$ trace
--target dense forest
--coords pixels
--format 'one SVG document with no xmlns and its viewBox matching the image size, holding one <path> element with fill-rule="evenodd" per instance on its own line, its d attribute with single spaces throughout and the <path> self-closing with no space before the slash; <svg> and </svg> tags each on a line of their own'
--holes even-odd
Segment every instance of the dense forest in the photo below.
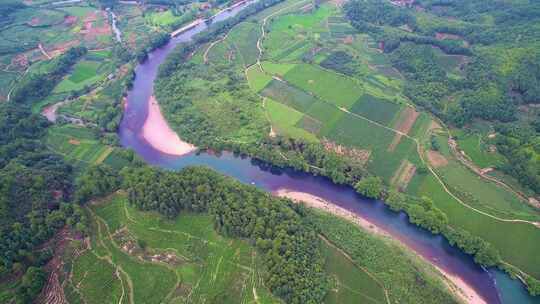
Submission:
<svg viewBox="0 0 540 304">
<path fill-rule="evenodd" d="M 536 105 L 540 102 L 540 54 L 538 50 L 540 15 L 540 3 L 533 1 L 518 1 L 499 2 L 454 0 L 450 1 L 419 0 L 412 8 L 397 7 L 386 2 L 372 0 L 350 1 L 345 7 L 346 14 L 352 25 L 359 30 L 373 35 L 389 55 L 394 66 L 406 75 L 405 93 L 414 103 L 430 111 L 448 123 L 460 127 L 479 119 L 491 121 L 500 135 L 495 142 L 500 150 L 510 162 L 501 169 L 517 178 L 524 185 L 540 193 L 540 174 L 539 117 L 531 124 L 521 124 L 519 118 L 519 107 Z M 454 55 L 463 55 L 465 62 L 461 67 L 463 77 L 457 77 L 446 72 L 436 60 L 437 50 Z M 436 22 L 427 22 L 419 17 L 418 10 L 430 12 L 438 17 Z M 457 39 L 437 39 L 441 35 L 452 35 Z M 486 19 L 494 20 L 490 24 Z"/>
<path fill-rule="evenodd" d="M 0 258 L 0 278 L 14 274 L 24 274 L 22 283 L 16 291 L 17 299 L 22 303 L 29 303 L 40 291 L 46 277 L 39 267 L 45 264 L 51 256 L 51 251 L 33 251 L 35 247 L 51 237 L 57 229 L 62 228 L 67 224 L 83 233 L 86 229 L 84 215 L 80 206 L 69 203 L 73 188 L 73 170 L 61 157 L 48 151 L 41 141 L 48 123 L 43 117 L 31 113 L 28 106 L 12 103 L 1 103 L 0 108 Z"/>
<path fill-rule="evenodd" d="M 123 171 L 123 186 L 127 190 L 130 203 L 142 210 L 155 210 L 167 217 L 173 218 L 182 212 L 208 212 L 213 215 L 215 229 L 225 235 L 249 240 L 263 255 L 268 274 L 265 285 L 276 295 L 289 303 L 321 303 L 327 291 L 327 278 L 323 270 L 324 259 L 321 254 L 320 241 L 317 235 L 305 217 L 305 212 L 301 206 L 294 206 L 291 202 L 273 197 L 268 194 L 220 175 L 211 170 L 199 167 L 188 168 L 178 172 L 170 172 L 148 167 L 138 169 L 128 169 Z"/>
</svg>

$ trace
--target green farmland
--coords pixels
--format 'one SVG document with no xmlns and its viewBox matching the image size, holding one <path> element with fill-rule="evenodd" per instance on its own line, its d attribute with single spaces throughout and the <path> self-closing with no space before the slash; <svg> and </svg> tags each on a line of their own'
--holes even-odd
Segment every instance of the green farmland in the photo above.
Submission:
<svg viewBox="0 0 540 304">
<path fill-rule="evenodd" d="M 69 266 L 65 290 L 67 298 L 72 301 L 83 301 L 89 303 L 131 303 L 131 301 L 149 303 L 181 303 L 188 300 L 198 303 L 217 301 L 223 303 L 256 303 L 283 303 L 268 291 L 263 282 L 266 271 L 256 250 L 244 241 L 223 237 L 213 229 L 211 215 L 185 213 L 172 221 L 152 212 L 142 212 L 127 204 L 127 198 L 122 194 L 117 194 L 88 208 L 91 221 L 91 238 L 90 247 L 78 242 L 71 243 L 72 248 L 66 251 L 65 258 Z M 323 252 L 326 260 L 327 270 L 337 288 L 337 292 L 331 292 L 325 299 L 325 303 L 355 303 L 358 298 L 373 303 L 387 303 L 380 285 L 370 274 L 356 266 L 336 247 L 323 242 Z"/>
<path fill-rule="evenodd" d="M 46 139 L 46 143 L 49 148 L 62 156 L 77 167 L 83 168 L 90 165 L 106 163 L 114 167 L 121 167 L 129 162 L 125 156 L 121 156 L 123 153 L 116 152 L 120 148 L 114 148 L 100 143 L 97 138 L 95 132 L 83 127 L 77 126 L 66 125 L 52 128 L 49 131 Z"/>
</svg>

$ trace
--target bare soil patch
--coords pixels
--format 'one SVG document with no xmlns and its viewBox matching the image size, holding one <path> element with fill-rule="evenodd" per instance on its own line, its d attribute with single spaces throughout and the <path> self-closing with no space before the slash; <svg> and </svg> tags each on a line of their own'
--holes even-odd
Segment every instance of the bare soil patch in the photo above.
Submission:
<svg viewBox="0 0 540 304">
<path fill-rule="evenodd" d="M 69 139 L 69 143 L 73 145 L 80 145 L 80 141 L 79 141 L 75 139 Z"/>
<path fill-rule="evenodd" d="M 439 40 L 443 40 L 447 39 L 452 40 L 459 40 L 463 39 L 461 36 L 453 34 L 438 32 L 435 34 L 435 38 Z"/>
<path fill-rule="evenodd" d="M 346 44 L 352 44 L 354 41 L 354 37 L 352 35 L 348 35 L 343 39 L 343 43 Z"/>
<path fill-rule="evenodd" d="M 54 238 L 44 244 L 42 248 L 54 247 L 54 253 L 53 258 L 43 267 L 48 274 L 48 278 L 46 283 L 40 294 L 37 298 L 36 304 L 63 304 L 67 303 L 65 296 L 63 287 L 60 281 L 60 276 L 63 276 L 64 266 L 63 258 L 66 247 L 70 240 L 73 240 L 73 235 L 69 229 L 65 227 L 56 234 Z"/>
<path fill-rule="evenodd" d="M 441 125 L 437 122 L 434 120 L 432 120 L 429 126 L 428 130 L 431 131 L 439 129 L 439 130 L 443 129 Z"/>
<path fill-rule="evenodd" d="M 332 1 L 329 1 L 337 7 L 341 7 L 345 4 L 347 0 L 330 0 Z"/>
<path fill-rule="evenodd" d="M 400 132 L 395 134 L 394 138 L 388 147 L 388 152 L 393 152 L 399 143 L 403 134 L 407 134 L 410 130 L 414 124 L 419 114 L 419 113 L 415 111 L 412 107 L 406 107 L 401 113 L 394 126 L 394 129 Z"/>
<path fill-rule="evenodd" d="M 118 230 L 113 234 L 113 238 L 115 242 L 119 245 L 120 249 L 130 255 L 136 257 L 140 260 L 148 262 L 159 263 L 163 263 L 172 266 L 176 267 L 186 262 L 185 258 L 177 256 L 173 250 L 169 250 L 159 251 L 147 248 L 142 248 L 140 245 L 131 234 L 128 229 L 124 227 L 124 228 Z"/>
<path fill-rule="evenodd" d="M 427 157 L 429 162 L 436 168 L 443 167 L 449 164 L 447 160 L 443 155 L 436 151 L 430 150 L 428 151 L 427 152 Z"/>
<path fill-rule="evenodd" d="M 71 48 L 76 46 L 80 44 L 80 41 L 76 40 L 73 40 L 54 45 L 51 49 L 52 50 L 47 50 L 48 54 L 53 58 L 60 55 L 64 53 Z"/>
<path fill-rule="evenodd" d="M 334 152 L 339 155 L 346 157 L 362 165 L 365 165 L 369 159 L 371 152 L 370 150 L 365 150 L 345 147 L 336 143 L 323 138 L 322 143 L 326 150 Z"/>
<path fill-rule="evenodd" d="M 69 27 L 70 27 L 76 23 L 78 19 L 76 16 L 70 16 L 65 16 L 63 24 Z"/>
<path fill-rule="evenodd" d="M 394 127 L 394 129 L 395 129 L 406 134 L 408 134 L 408 133 L 414 124 L 416 120 L 419 115 L 419 113 L 415 111 L 412 107 L 406 107 L 400 114 L 400 116 L 397 121 Z"/>
<path fill-rule="evenodd" d="M 391 180 L 391 184 L 398 187 L 398 189 L 402 190 L 402 191 L 406 189 L 410 181 L 414 175 L 416 171 L 416 167 L 410 162 L 406 160 L 403 160 L 398 169 L 395 173 Z"/>
</svg>

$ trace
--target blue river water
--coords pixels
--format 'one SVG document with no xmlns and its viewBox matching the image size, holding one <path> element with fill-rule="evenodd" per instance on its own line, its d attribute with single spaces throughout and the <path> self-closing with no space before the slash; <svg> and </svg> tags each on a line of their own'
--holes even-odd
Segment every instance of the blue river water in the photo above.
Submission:
<svg viewBox="0 0 540 304">
<path fill-rule="evenodd" d="M 196 34 L 207 28 L 207 24 L 203 22 L 174 38 L 165 46 L 150 53 L 148 60 L 136 68 L 136 76 L 132 88 L 128 93 L 124 116 L 119 129 L 119 133 L 122 145 L 133 150 L 149 164 L 172 170 L 178 170 L 187 166 L 203 165 L 269 192 L 274 192 L 283 188 L 315 195 L 344 208 L 352 212 L 388 233 L 393 237 L 433 264 L 443 269 L 448 273 L 461 279 L 474 289 L 487 303 L 535 303 L 540 304 L 540 297 L 530 297 L 522 283 L 495 269 L 486 270 L 473 263 L 472 257 L 451 246 L 445 238 L 434 235 L 410 223 L 404 213 L 393 212 L 380 201 L 367 199 L 355 193 L 351 187 L 336 185 L 326 178 L 286 169 L 278 169 L 250 158 L 243 158 L 227 152 L 217 155 L 209 153 L 192 153 L 182 156 L 174 156 L 162 153 L 146 142 L 142 135 L 142 128 L 147 116 L 148 103 L 153 93 L 153 85 L 159 65 L 164 61 L 166 57 L 179 43 L 188 41 Z M 221 12 L 213 18 L 213 22 L 220 21 L 236 14 L 250 3 Z"/>
</svg>

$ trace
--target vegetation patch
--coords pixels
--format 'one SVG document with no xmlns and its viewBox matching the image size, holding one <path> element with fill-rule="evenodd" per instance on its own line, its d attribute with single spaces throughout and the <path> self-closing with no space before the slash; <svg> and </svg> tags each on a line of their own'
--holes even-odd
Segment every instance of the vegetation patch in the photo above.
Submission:
<svg viewBox="0 0 540 304">
<path fill-rule="evenodd" d="M 393 120 L 401 108 L 401 106 L 383 99 L 378 98 L 374 96 L 367 94 L 363 94 L 357 102 L 355 102 L 349 110 L 353 113 L 363 116 L 369 119 L 384 125 L 389 125 Z"/>
<path fill-rule="evenodd" d="M 360 97 L 362 94 L 362 90 L 357 84 L 357 82 L 346 76 L 341 75 L 307 64 L 299 64 L 285 75 L 285 79 L 292 84 L 308 92 L 310 92 L 322 99 L 335 104 L 340 107 L 350 108 Z"/>
</svg>

